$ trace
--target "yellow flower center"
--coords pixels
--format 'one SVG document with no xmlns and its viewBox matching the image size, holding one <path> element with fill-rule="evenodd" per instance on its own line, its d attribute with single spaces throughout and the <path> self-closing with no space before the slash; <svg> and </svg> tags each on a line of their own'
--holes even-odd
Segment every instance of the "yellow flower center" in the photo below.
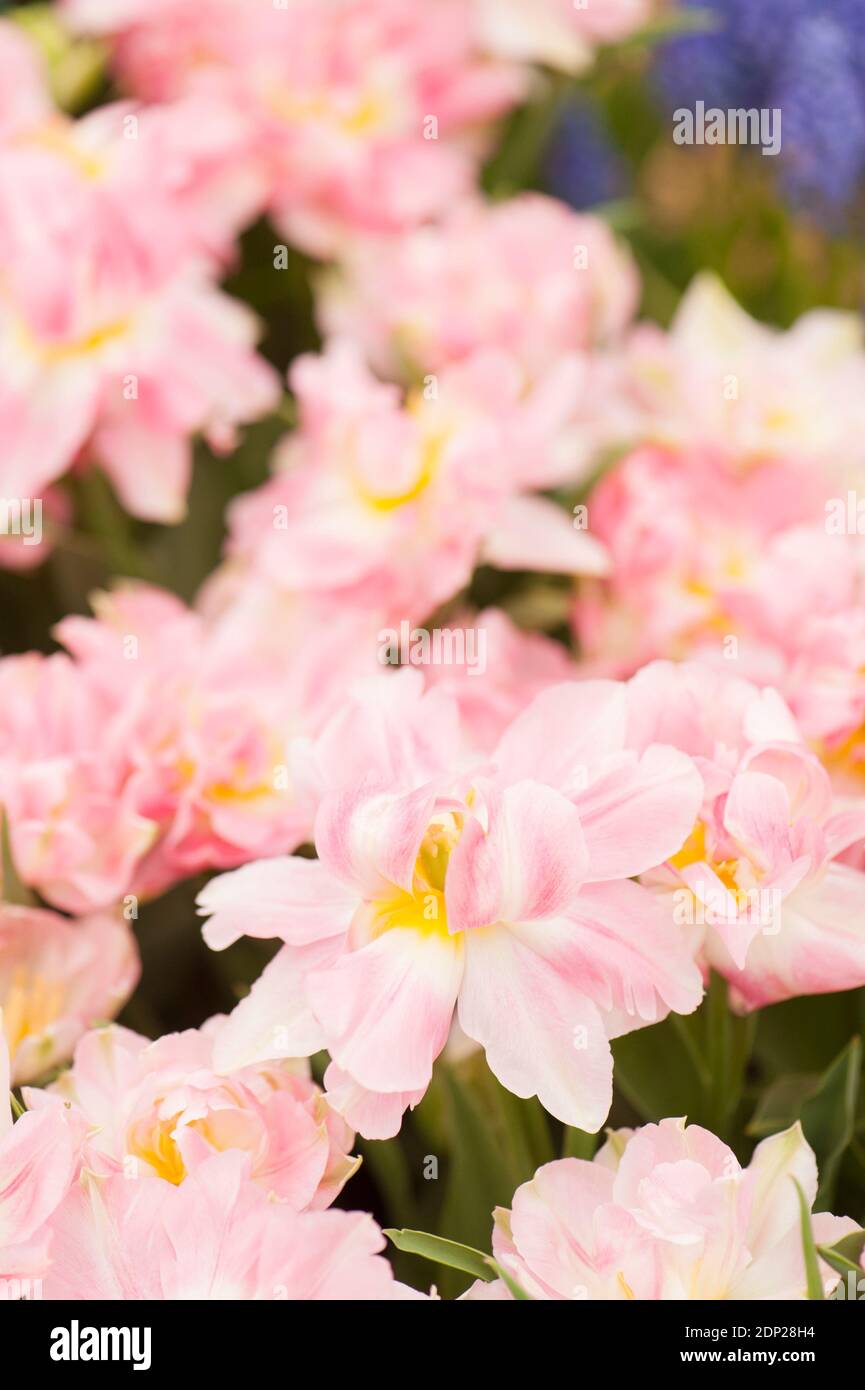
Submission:
<svg viewBox="0 0 865 1390">
<path fill-rule="evenodd" d="M 411 892 L 395 888 L 393 894 L 374 903 L 371 933 L 374 938 L 393 928 L 411 929 L 426 934 L 435 933 L 449 939 L 445 893 L 445 883 L 449 857 L 462 831 L 463 817 L 459 814 L 447 813 L 432 821 L 425 835 L 414 868 Z"/>
<path fill-rule="evenodd" d="M 23 350 L 46 366 L 53 366 L 98 353 L 104 348 L 120 339 L 128 333 L 131 321 L 125 319 L 112 322 L 76 339 L 54 342 L 44 342 L 36 337 L 28 326 L 22 322 L 18 324 L 18 335 Z"/>
<path fill-rule="evenodd" d="M 669 861 L 673 867 L 680 870 L 696 863 L 706 863 L 714 872 L 723 885 L 734 896 L 739 907 L 744 907 L 749 901 L 749 892 L 739 884 L 740 863 L 739 859 L 714 860 L 706 845 L 706 829 L 703 820 L 698 820 L 684 845 Z"/>
<path fill-rule="evenodd" d="M 186 1169 L 181 1155 L 173 1136 L 177 1121 L 177 1116 L 167 1120 L 147 1119 L 134 1124 L 127 1135 L 127 1152 L 145 1162 L 162 1178 L 176 1185 L 180 1184 L 186 1176 Z"/>
<path fill-rule="evenodd" d="M 62 983 L 56 980 L 48 980 L 38 974 L 31 974 L 26 964 L 18 965 L 13 974 L 11 988 L 3 1004 L 3 1020 L 10 1053 L 12 1056 L 22 1042 L 45 1032 L 60 1016 L 64 1000 L 64 991 Z"/>
<path fill-rule="evenodd" d="M 305 94 L 292 93 L 280 87 L 269 86 L 265 94 L 265 101 L 278 119 L 294 125 L 316 122 L 348 136 L 363 138 L 373 137 L 391 130 L 399 115 L 391 93 L 388 88 L 380 84 L 378 89 L 371 85 L 364 90 L 344 94 L 342 100 L 335 100 L 332 91 L 310 91 Z"/>
<path fill-rule="evenodd" d="M 851 783 L 850 791 L 860 792 L 865 781 L 865 725 L 853 731 L 849 736 L 840 743 L 833 746 L 818 745 L 816 750 L 828 772 L 833 779 Z"/>
<path fill-rule="evenodd" d="M 106 170 L 108 162 L 81 148 L 73 138 L 73 126 L 71 122 L 58 121 L 48 123 L 37 130 L 28 132 L 26 139 L 27 143 L 43 147 L 62 157 L 72 164 L 81 175 L 90 180 L 99 180 Z"/>
</svg>

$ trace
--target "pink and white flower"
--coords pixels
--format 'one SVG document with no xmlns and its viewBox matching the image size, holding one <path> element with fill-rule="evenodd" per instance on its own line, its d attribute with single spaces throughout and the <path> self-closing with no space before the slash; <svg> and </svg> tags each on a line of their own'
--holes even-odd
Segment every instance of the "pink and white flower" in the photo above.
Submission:
<svg viewBox="0 0 865 1390">
<path fill-rule="evenodd" d="M 0 660 L 0 790 L 12 856 L 18 877 L 53 905 L 75 914 L 115 905 L 129 890 L 136 867 L 155 840 L 159 827 L 136 810 L 134 787 L 128 779 L 128 741 L 110 700 L 100 696 L 65 654 L 44 657 L 35 653 Z"/>
<path fill-rule="evenodd" d="M 19 878 L 53 905 L 79 914 L 113 905 L 129 895 L 150 896 L 207 867 L 232 867 L 249 859 L 293 850 L 310 835 L 311 823 L 293 785 L 286 749 L 291 737 L 316 734 L 342 697 L 348 676 L 376 669 L 375 639 L 345 617 L 309 604 L 293 612 L 283 609 L 266 642 L 259 628 L 246 622 L 246 608 L 207 619 L 166 592 L 145 586 L 130 586 L 96 598 L 97 619 L 66 618 L 56 632 L 75 657 L 31 655 L 0 660 L 0 800 L 5 808 L 12 854 Z"/>
<path fill-rule="evenodd" d="M 857 316 L 820 310 L 805 315 L 785 334 L 751 320 L 712 276 L 699 276 L 686 294 L 668 334 L 649 324 L 636 328 L 622 357 L 618 387 L 620 441 L 637 445 L 609 471 L 587 501 L 592 526 L 611 554 L 609 581 L 584 585 L 575 609 L 575 627 L 593 669 L 626 674 L 654 657 L 736 657 L 744 674 L 780 687 L 809 733 L 836 748 L 862 723 L 862 701 L 857 689 L 857 612 L 862 606 L 865 560 L 856 506 L 862 488 L 865 381 L 865 341 Z"/>
<path fill-rule="evenodd" d="M 543 422 L 554 441 L 536 461 L 539 486 L 577 478 L 610 436 L 617 437 L 620 399 L 618 348 L 637 308 L 639 281 L 633 261 L 602 221 L 540 194 L 525 193 L 491 206 L 478 198 L 463 200 L 436 225 L 422 227 L 390 244 L 359 238 L 344 252 L 338 269 L 321 278 L 318 312 L 324 331 L 361 343 L 374 368 L 391 379 L 412 382 L 494 348 L 510 359 L 520 385 L 520 409 L 515 416 L 538 456 L 537 431 Z"/>
<path fill-rule="evenodd" d="M 614 1130 L 592 1162 L 569 1158 L 547 1164 L 515 1192 L 512 1209 L 495 1211 L 492 1252 L 502 1267 L 531 1298 L 542 1300 L 798 1300 L 808 1297 L 795 1178 L 812 1207 L 818 1179 L 816 1159 L 798 1124 L 759 1143 L 747 1167 L 742 1167 L 731 1149 L 707 1130 L 682 1119 L 667 1119 L 635 1130 Z M 858 1228 L 853 1220 L 822 1212 L 811 1218 L 816 1242 L 830 1244 Z M 503 1283 L 492 1286 L 476 1284 L 466 1297 L 511 1297 Z M 820 1268 L 826 1293 L 834 1287 L 839 1277 L 821 1260 Z"/>
<path fill-rule="evenodd" d="M 80 1137 L 64 1117 L 55 1112 L 40 1114 L 25 1113 L 14 1124 L 9 1098 L 10 1084 L 9 1055 L 5 1040 L 2 1013 L 0 1013 L 0 1279 L 42 1278 L 47 1265 L 51 1240 L 49 1220 L 69 1190 L 77 1168 Z"/>
<path fill-rule="evenodd" d="M 478 11 L 481 42 L 492 53 L 511 60 L 538 63 L 570 73 L 581 73 L 592 65 L 596 46 L 624 38 L 647 23 L 654 7 L 654 0 L 589 0 L 581 5 L 570 0 L 472 0 Z"/>
<path fill-rule="evenodd" d="M 76 1046 L 73 1066 L 45 1091 L 25 1091 L 25 1098 L 31 1110 L 72 1106 L 87 1126 L 88 1165 L 100 1172 L 122 1171 L 127 1178 L 151 1175 L 175 1184 L 187 1181 L 215 1152 L 238 1151 L 249 1156 L 251 1178 L 297 1210 L 328 1207 L 360 1163 L 348 1154 L 354 1137 L 311 1079 L 307 1061 L 298 1059 L 257 1065 L 222 1074 L 214 1070 L 213 1053 L 224 1021 L 216 1016 L 199 1029 L 166 1035 L 153 1042 L 118 1025 L 88 1032 Z"/>
<path fill-rule="evenodd" d="M 292 367 L 291 382 L 299 401 L 300 426 L 278 449 L 273 480 L 230 506 L 229 561 L 286 591 L 377 612 L 383 622 L 422 617 L 466 585 L 481 558 L 502 567 L 603 573 L 604 553 L 588 532 L 575 529 L 564 510 L 546 498 L 527 494 L 551 436 L 543 422 L 531 435 L 519 425 L 520 385 L 510 358 L 496 352 L 480 354 L 445 371 L 430 390 L 403 392 L 372 377 L 352 343 L 333 343 L 321 357 L 303 356 Z"/>
<path fill-rule="evenodd" d="M 695 663 L 675 666 L 661 661 L 645 668 L 630 683 L 629 739 L 636 748 L 665 739 L 689 753 L 702 773 L 704 802 L 689 838 L 666 867 L 647 876 L 666 896 L 678 924 L 698 928 L 705 960 L 730 980 L 738 1006 L 748 1010 L 803 994 L 818 994 L 857 987 L 865 982 L 865 873 L 838 858 L 865 838 L 865 809 L 862 805 L 840 806 L 834 801 L 830 778 L 815 754 L 805 745 L 790 713 L 778 695 Z"/>
<path fill-rule="evenodd" d="M 852 605 L 857 590 L 858 548 L 856 537 L 829 535 L 824 527 L 827 484 L 816 470 L 794 462 L 771 462 L 737 475 L 717 455 L 643 448 L 623 458 L 602 480 L 586 504 L 592 527 L 610 553 L 609 578 L 583 587 L 574 609 L 575 628 L 592 666 L 627 674 L 655 656 L 722 658 L 726 643 L 746 674 L 786 687 L 797 646 L 816 622 Z"/>
<path fill-rule="evenodd" d="M 736 473 L 780 461 L 807 465 L 840 485 L 862 477 L 863 389 L 865 385 L 865 336 L 858 314 L 821 309 L 804 314 L 786 333 L 753 320 L 736 302 L 716 276 L 704 273 L 696 277 L 683 297 L 668 333 L 648 323 L 635 328 L 627 349 L 628 380 L 639 419 L 637 439 L 648 443 L 716 454 Z"/>
<path fill-rule="evenodd" d="M 244 199 L 234 176 L 222 191 L 219 161 L 195 130 L 215 122 L 212 105 L 146 115 L 120 103 L 102 108 L 76 123 L 54 115 L 0 139 L 0 258 L 5 268 L 6 291 L 0 304 L 0 426 L 4 439 L 0 489 L 4 497 L 35 498 L 72 467 L 95 462 L 105 469 L 127 509 L 148 520 L 176 521 L 183 515 L 191 465 L 191 435 L 203 433 L 215 449 L 231 448 L 238 425 L 270 410 L 279 397 L 276 373 L 253 351 L 258 328 L 250 311 L 214 287 L 212 255 L 225 250 L 235 226 L 228 206 Z M 226 131 L 228 145 L 241 137 Z"/>
<path fill-rule="evenodd" d="M 423 1297 L 395 1281 L 389 1263 L 380 1256 L 385 1238 L 370 1216 L 355 1211 L 296 1212 L 287 1204 L 272 1200 L 249 1176 L 249 1157 L 239 1152 L 226 1152 L 209 1158 L 179 1186 L 148 1175 L 131 1182 L 122 1175 L 99 1177 L 85 1170 L 51 1222 L 52 1261 L 44 1282 L 44 1297 L 49 1299 L 98 1300 L 260 1300 L 295 1301 L 391 1300 Z"/>
<path fill-rule="evenodd" d="M 490 752 L 514 717 L 548 686 L 577 677 L 577 667 L 571 656 L 561 644 L 539 633 L 518 628 L 503 610 L 489 608 L 473 616 L 459 615 L 447 623 L 450 634 L 463 634 L 462 660 L 446 663 L 432 663 L 423 669 L 428 687 L 442 688 L 457 704 L 464 734 L 478 751 Z"/>
<path fill-rule="evenodd" d="M 119 0 L 66 0 L 62 10 L 75 27 L 113 37 L 115 67 L 126 89 L 151 102 L 206 91 L 243 113 L 253 129 L 255 154 L 267 170 L 270 209 L 289 236 L 317 254 L 330 254 L 351 232 L 398 232 L 436 215 L 468 189 L 486 144 L 481 129 L 521 99 L 528 85 L 524 68 L 490 57 L 478 48 L 474 10 L 463 0 L 440 0 L 435 10 L 397 0 L 294 0 L 278 7 L 269 0 L 174 0 L 156 5 Z"/>
<path fill-rule="evenodd" d="M 527 383 L 535 383 L 556 369 L 564 358 L 620 341 L 635 314 L 639 289 L 637 272 L 629 254 L 599 218 L 575 212 L 560 201 L 539 194 L 526 193 L 496 204 L 467 198 L 435 225 L 420 228 L 385 248 L 379 242 L 359 240 L 342 257 L 339 268 L 322 281 L 318 315 L 326 332 L 362 343 L 374 367 L 393 380 L 439 370 L 494 346 L 517 361 Z"/>
<path fill-rule="evenodd" d="M 13 1085 L 36 1081 L 71 1056 L 78 1039 L 97 1022 L 115 1016 L 132 992 L 141 971 L 134 935 L 122 917 L 105 914 L 72 921 L 51 912 L 0 904 L 0 1005 L 11 1061 Z"/>
<path fill-rule="evenodd" d="M 484 1047 L 493 1073 L 518 1096 L 538 1095 L 547 1110 L 567 1123 L 595 1131 L 610 1109 L 612 1069 L 608 1038 L 698 1004 L 702 985 L 686 941 L 651 894 L 629 880 L 675 854 L 692 825 L 703 795 L 700 777 L 689 757 L 657 743 L 638 755 L 626 741 L 627 695 L 615 682 L 551 686 L 508 726 L 486 766 L 457 769 L 427 741 L 419 758 L 411 729 L 425 724 L 416 702 L 406 732 L 396 723 L 377 762 L 368 761 L 360 779 L 339 771 L 339 737 L 330 742 L 315 821 L 317 859 L 273 859 L 216 879 L 200 895 L 208 944 L 220 950 L 245 933 L 283 939 L 283 947 L 226 1025 L 218 1052 L 222 1066 L 327 1048 L 333 1061 L 325 1080 L 331 1098 L 353 1126 L 371 1138 L 395 1134 L 404 1109 L 422 1097 L 457 1010 L 462 1031 Z"/>
</svg>

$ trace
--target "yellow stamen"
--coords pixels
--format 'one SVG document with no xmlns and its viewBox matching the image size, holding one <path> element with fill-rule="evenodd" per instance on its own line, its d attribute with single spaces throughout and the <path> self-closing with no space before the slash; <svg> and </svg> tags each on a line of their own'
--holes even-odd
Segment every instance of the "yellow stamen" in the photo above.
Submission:
<svg viewBox="0 0 865 1390">
<path fill-rule="evenodd" d="M 415 865 L 411 892 L 395 888 L 392 895 L 373 904 L 372 935 L 376 936 L 395 928 L 406 928 L 426 934 L 435 933 L 449 938 L 445 893 L 445 884 L 449 858 L 462 830 L 463 818 L 458 814 L 450 813 L 432 822 L 425 835 Z"/>
<path fill-rule="evenodd" d="M 186 1176 L 186 1169 L 173 1135 L 177 1117 L 168 1120 L 148 1122 L 144 1121 L 132 1127 L 127 1137 L 127 1149 L 130 1154 L 148 1163 L 158 1176 L 178 1186 Z"/>
<path fill-rule="evenodd" d="M 64 998 L 63 984 L 56 980 L 48 980 L 37 974 L 31 975 L 26 965 L 22 963 L 14 970 L 10 992 L 3 1002 L 3 1020 L 10 1053 L 13 1054 L 23 1041 L 46 1032 L 61 1014 Z"/>
</svg>

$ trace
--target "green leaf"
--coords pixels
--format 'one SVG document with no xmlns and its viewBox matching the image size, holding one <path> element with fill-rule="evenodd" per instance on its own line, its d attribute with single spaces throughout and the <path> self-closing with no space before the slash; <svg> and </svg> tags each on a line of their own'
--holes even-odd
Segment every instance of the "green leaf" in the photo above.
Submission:
<svg viewBox="0 0 865 1390">
<path fill-rule="evenodd" d="M 824 1075 L 815 1094 L 803 1104 L 801 1115 L 803 1130 L 817 1156 L 820 1180 L 815 1209 L 826 1210 L 834 1192 L 842 1157 L 854 1134 L 861 1067 L 861 1040 L 855 1036 Z"/>
<path fill-rule="evenodd" d="M 34 906 L 37 900 L 35 896 L 20 879 L 13 858 L 10 841 L 8 819 L 0 805 L 0 896 L 6 904 L 18 906 Z"/>
<path fill-rule="evenodd" d="M 36 4 L 11 10 L 8 16 L 25 30 L 44 60 L 53 96 L 65 111 L 77 112 L 97 94 L 105 76 L 107 46 L 101 41 L 73 36 L 56 14 L 54 5 Z"/>
<path fill-rule="evenodd" d="M 513 1095 L 490 1075 L 489 1080 L 493 1087 L 507 1128 L 512 1154 L 514 1187 L 533 1176 L 536 1169 L 557 1157 L 552 1141 L 547 1114 L 537 1097 L 525 1099 Z"/>
<path fill-rule="evenodd" d="M 510 1207 L 515 1187 L 532 1176 L 535 1167 L 521 1131 L 513 1132 L 514 1118 L 497 1082 L 488 1072 L 482 1058 L 470 1058 L 470 1066 L 457 1069 L 441 1062 L 437 1071 L 445 1092 L 449 1158 L 447 1185 L 443 1205 L 436 1224 L 470 1246 L 485 1245 L 489 1241 L 493 1210 L 498 1206 Z"/>
<path fill-rule="evenodd" d="M 530 184 L 563 110 L 570 80 L 565 74 L 546 72 L 540 80 L 540 89 L 534 99 L 518 109 L 506 123 L 504 134 L 499 148 L 482 173 L 482 185 L 494 200 L 509 196 Z"/>
<path fill-rule="evenodd" d="M 386 1200 L 389 1215 L 404 1217 L 413 1211 L 414 1201 L 406 1151 L 404 1145 L 376 1140 L 361 1140 L 357 1145 L 382 1197 Z"/>
<path fill-rule="evenodd" d="M 803 1191 L 797 1179 L 792 1178 L 797 1190 L 800 1209 L 801 1231 L 804 1263 L 806 1274 L 808 1299 L 814 1301 L 824 1301 L 824 1294 L 817 1253 L 813 1235 L 809 1207 Z"/>
<path fill-rule="evenodd" d="M 617 1038 L 612 1045 L 615 1062 L 614 1075 L 616 1086 L 644 1119 L 653 1122 L 672 1115 L 687 1115 L 691 1118 L 703 1117 L 708 1078 L 691 1037 L 688 1020 L 677 1020 L 677 1016 L 671 1015 L 666 1021 Z"/>
<path fill-rule="evenodd" d="M 804 996 L 759 1010 L 756 1050 L 757 1060 L 770 1077 L 792 1074 L 812 1073 L 820 1077 L 853 1035 L 862 1031 L 861 990 L 819 996 Z"/>
<path fill-rule="evenodd" d="M 472 1247 L 424 1232 L 404 1229 L 385 1229 L 384 1233 L 400 1251 L 417 1255 L 437 1263 L 471 1275 L 491 1283 L 493 1275 L 489 1258 Z"/>
<path fill-rule="evenodd" d="M 831 1246 L 817 1246 L 818 1254 L 834 1270 L 843 1276 L 852 1270 L 860 1278 L 863 1274 L 861 1259 L 862 1251 L 865 1244 L 865 1230 L 859 1230 L 848 1234 Z"/>
<path fill-rule="evenodd" d="M 817 1091 L 820 1080 L 819 1073 L 798 1073 L 781 1077 L 766 1089 L 762 1095 L 753 1116 L 746 1128 L 747 1135 L 760 1139 L 788 1128 L 800 1116 L 803 1104 Z"/>
<path fill-rule="evenodd" d="M 621 233 L 631 232 L 641 227 L 645 220 L 645 213 L 639 202 L 633 198 L 626 198 L 593 205 L 590 210 L 593 216 L 602 218 L 613 231 Z"/>
<path fill-rule="evenodd" d="M 843 1155 L 854 1137 L 861 1068 L 861 1040 L 855 1036 L 821 1076 L 789 1076 L 780 1079 L 763 1098 L 746 1132 L 754 1136 L 763 1137 L 787 1127 L 797 1119 L 801 1121 L 803 1131 L 817 1158 L 820 1183 L 814 1210 L 827 1210 L 831 1204 Z"/>
<path fill-rule="evenodd" d="M 534 1301 L 531 1297 L 503 1267 L 491 1256 L 486 1258 L 489 1266 L 505 1284 L 515 1300 L 520 1301 Z"/>
<path fill-rule="evenodd" d="M 585 1132 L 570 1126 L 565 1126 L 563 1136 L 561 1154 L 562 1158 L 573 1157 L 585 1160 L 592 1160 L 598 1145 L 598 1135 Z"/>
<path fill-rule="evenodd" d="M 672 38 L 690 35 L 717 32 L 722 26 L 721 17 L 709 10 L 696 11 L 690 10 L 678 10 L 652 21 L 624 38 L 604 46 L 602 52 L 612 54 L 662 43 Z"/>
</svg>

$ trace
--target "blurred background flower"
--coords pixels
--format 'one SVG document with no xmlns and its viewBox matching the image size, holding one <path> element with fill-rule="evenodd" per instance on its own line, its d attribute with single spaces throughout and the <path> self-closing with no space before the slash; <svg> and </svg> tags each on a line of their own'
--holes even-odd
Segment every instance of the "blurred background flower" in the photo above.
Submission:
<svg viewBox="0 0 865 1390">
<path fill-rule="evenodd" d="M 683 9 L 706 14 L 717 22 L 717 29 L 677 36 L 663 45 L 656 60 L 654 80 L 668 108 L 693 107 L 697 101 L 726 110 L 743 107 L 778 108 L 782 113 L 782 145 L 779 174 L 782 191 L 794 207 L 831 222 L 854 201 L 865 166 L 865 9 L 858 0 L 827 0 L 817 6 L 807 0 L 683 0 Z"/>
</svg>

